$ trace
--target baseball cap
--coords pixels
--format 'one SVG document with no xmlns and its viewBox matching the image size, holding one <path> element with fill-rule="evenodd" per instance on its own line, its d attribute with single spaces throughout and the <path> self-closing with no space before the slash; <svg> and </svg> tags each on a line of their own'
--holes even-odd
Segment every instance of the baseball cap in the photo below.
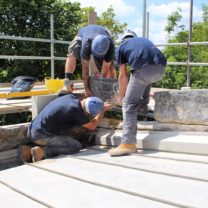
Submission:
<svg viewBox="0 0 208 208">
<path fill-rule="evenodd" d="M 110 42 L 109 38 L 105 35 L 98 35 L 93 39 L 92 44 L 92 52 L 93 56 L 98 57 L 104 57 L 107 52 L 109 48 Z"/>
<path fill-rule="evenodd" d="M 100 98 L 96 97 L 88 97 L 87 99 L 86 97 L 84 104 L 86 112 L 94 116 L 95 116 L 100 113 L 104 110 L 104 104 L 102 100 Z"/>
</svg>

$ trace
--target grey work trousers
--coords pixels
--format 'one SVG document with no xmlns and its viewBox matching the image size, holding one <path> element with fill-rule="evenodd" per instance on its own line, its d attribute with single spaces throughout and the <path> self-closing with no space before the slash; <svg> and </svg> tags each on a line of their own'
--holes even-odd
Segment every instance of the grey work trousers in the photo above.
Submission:
<svg viewBox="0 0 208 208">
<path fill-rule="evenodd" d="M 159 64 L 157 65 L 147 65 L 141 68 L 137 69 L 136 69 L 131 73 L 130 78 L 125 95 L 122 109 L 123 117 L 123 125 L 122 138 L 121 143 L 126 144 L 136 144 L 137 124 L 137 112 L 141 101 L 141 97 L 142 97 L 146 89 L 151 84 L 160 80 L 161 80 L 165 73 L 165 67 Z"/>
</svg>

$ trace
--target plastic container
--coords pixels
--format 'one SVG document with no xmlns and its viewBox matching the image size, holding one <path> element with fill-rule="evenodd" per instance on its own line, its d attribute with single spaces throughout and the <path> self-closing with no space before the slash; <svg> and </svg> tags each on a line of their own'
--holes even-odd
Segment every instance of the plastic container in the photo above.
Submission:
<svg viewBox="0 0 208 208">
<path fill-rule="evenodd" d="M 62 79 L 57 79 L 59 78 L 55 79 L 49 78 L 45 78 L 45 83 L 46 89 L 50 91 L 50 93 L 58 93 L 59 89 L 63 88 L 64 84 L 64 80 Z"/>
</svg>

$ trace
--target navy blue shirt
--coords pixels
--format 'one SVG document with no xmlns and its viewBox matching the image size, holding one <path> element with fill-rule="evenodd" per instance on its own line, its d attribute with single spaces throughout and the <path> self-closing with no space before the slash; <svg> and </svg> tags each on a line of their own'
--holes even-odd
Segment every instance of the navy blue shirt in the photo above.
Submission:
<svg viewBox="0 0 208 208">
<path fill-rule="evenodd" d="M 78 35 L 79 36 L 81 37 L 81 50 L 80 54 L 81 58 L 85 60 L 89 60 L 90 59 L 91 51 L 91 45 L 94 38 L 98 35 L 105 35 L 109 38 L 110 42 L 109 48 L 105 56 L 102 60 L 103 61 L 104 59 L 107 63 L 108 62 L 112 61 L 114 52 L 114 44 L 110 35 L 107 30 L 103 27 L 98 25 L 88 25 L 79 30 Z M 93 58 L 97 59 L 96 57 Z M 100 61 L 99 59 L 98 61 Z"/>
<path fill-rule="evenodd" d="M 119 65 L 128 63 L 131 67 L 131 70 L 137 69 L 148 64 L 160 64 L 164 66 L 166 66 L 167 61 L 165 57 L 162 53 L 152 42 L 145 38 L 135 37 L 136 38 L 131 38 L 127 39 L 123 42 L 121 44 L 116 50 L 115 57 L 116 55 L 116 60 L 118 64 Z"/>
<path fill-rule="evenodd" d="M 44 108 L 35 118 L 31 123 L 29 128 L 32 133 L 33 131 L 33 135 L 36 134 L 59 134 L 70 129 L 71 128 L 76 126 L 80 126 L 89 122 L 88 118 L 86 116 L 79 100 L 73 95 L 69 94 L 58 98 L 51 102 L 47 105 Z M 33 138 L 31 139 L 35 139 L 37 138 Z"/>
</svg>

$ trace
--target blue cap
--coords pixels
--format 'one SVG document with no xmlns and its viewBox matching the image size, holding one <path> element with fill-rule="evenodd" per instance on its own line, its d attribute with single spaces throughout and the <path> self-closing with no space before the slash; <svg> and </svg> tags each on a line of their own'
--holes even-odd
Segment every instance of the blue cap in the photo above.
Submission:
<svg viewBox="0 0 208 208">
<path fill-rule="evenodd" d="M 100 113 L 103 112 L 104 108 L 104 104 L 102 100 L 100 98 L 96 97 L 90 97 L 86 98 L 84 103 L 85 109 L 86 112 L 94 116 L 95 116 Z"/>
<path fill-rule="evenodd" d="M 107 36 L 103 35 L 98 35 L 93 39 L 92 44 L 92 52 L 93 56 L 98 57 L 104 57 L 106 54 L 109 48 L 110 42 L 109 38 Z"/>
</svg>

